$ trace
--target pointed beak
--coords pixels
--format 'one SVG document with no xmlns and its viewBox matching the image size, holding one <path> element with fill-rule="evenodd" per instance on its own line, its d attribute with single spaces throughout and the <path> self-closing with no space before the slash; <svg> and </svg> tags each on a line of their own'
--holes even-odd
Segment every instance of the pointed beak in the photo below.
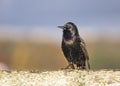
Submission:
<svg viewBox="0 0 120 86">
<path fill-rule="evenodd" d="M 63 29 L 65 29 L 65 26 L 58 26 L 58 28 Z"/>
</svg>

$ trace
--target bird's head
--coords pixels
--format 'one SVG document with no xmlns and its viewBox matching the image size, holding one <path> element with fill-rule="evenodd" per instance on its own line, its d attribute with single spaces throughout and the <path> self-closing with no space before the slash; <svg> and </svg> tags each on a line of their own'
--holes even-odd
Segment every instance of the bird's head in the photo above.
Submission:
<svg viewBox="0 0 120 86">
<path fill-rule="evenodd" d="M 59 26 L 57 27 L 63 29 L 63 35 L 66 39 L 70 39 L 68 38 L 79 35 L 77 28 L 77 27 L 74 23 L 70 22 L 67 23 L 63 26 Z"/>
</svg>

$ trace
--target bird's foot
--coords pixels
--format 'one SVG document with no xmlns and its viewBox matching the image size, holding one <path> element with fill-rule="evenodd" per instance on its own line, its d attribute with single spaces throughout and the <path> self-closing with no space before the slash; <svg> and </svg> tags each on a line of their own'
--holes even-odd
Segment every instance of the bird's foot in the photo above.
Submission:
<svg viewBox="0 0 120 86">
<path fill-rule="evenodd" d="M 78 70 L 86 70 L 86 67 L 84 66 L 80 67 L 77 67 Z"/>
<path fill-rule="evenodd" d="M 67 67 L 63 68 L 60 69 L 75 69 L 74 65 L 73 64 L 69 64 Z"/>
</svg>

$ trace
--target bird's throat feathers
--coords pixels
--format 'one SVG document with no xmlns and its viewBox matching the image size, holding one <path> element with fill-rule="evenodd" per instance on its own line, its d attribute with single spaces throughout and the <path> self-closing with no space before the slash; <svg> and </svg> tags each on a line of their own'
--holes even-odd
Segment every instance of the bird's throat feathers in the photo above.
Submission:
<svg viewBox="0 0 120 86">
<path fill-rule="evenodd" d="M 68 39 L 63 38 L 63 40 L 66 45 L 70 45 L 74 43 L 76 38 L 76 36 L 74 36 Z"/>
</svg>

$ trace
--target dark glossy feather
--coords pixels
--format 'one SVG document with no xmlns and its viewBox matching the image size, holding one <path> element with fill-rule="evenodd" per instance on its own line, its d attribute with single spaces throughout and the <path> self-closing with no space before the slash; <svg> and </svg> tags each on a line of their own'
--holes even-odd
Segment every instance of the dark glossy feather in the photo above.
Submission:
<svg viewBox="0 0 120 86">
<path fill-rule="evenodd" d="M 62 45 L 61 45 L 63 53 L 64 53 L 64 55 L 66 58 L 69 64 L 67 67 L 67 68 L 70 67 L 74 69 L 75 68 L 74 66 L 75 64 L 77 68 L 80 69 L 86 69 L 86 61 L 88 65 L 88 69 L 90 69 L 89 58 L 85 43 L 84 41 L 79 35 L 76 25 L 70 22 L 68 22 L 65 26 L 61 26 L 64 27 L 63 30 L 63 34 Z"/>
</svg>

